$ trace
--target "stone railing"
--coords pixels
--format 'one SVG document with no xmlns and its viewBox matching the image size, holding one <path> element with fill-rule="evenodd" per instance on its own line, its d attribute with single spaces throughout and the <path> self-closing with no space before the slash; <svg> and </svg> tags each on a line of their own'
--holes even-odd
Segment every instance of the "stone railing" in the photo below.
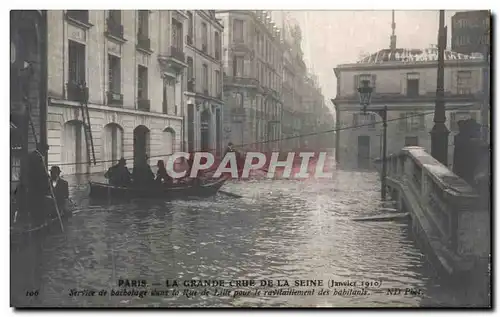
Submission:
<svg viewBox="0 0 500 317">
<path fill-rule="evenodd" d="M 437 255 L 442 254 L 447 254 L 448 261 L 462 267 L 475 262 L 479 259 L 486 259 L 490 253 L 489 237 L 490 233 L 490 212 L 480 207 L 480 198 L 473 188 L 434 158 L 421 147 L 405 147 L 398 153 L 389 156 L 387 160 L 387 175 L 388 185 L 393 192 L 399 187 L 400 194 L 398 198 L 400 206 L 402 197 L 405 197 L 404 202 L 405 208 L 412 216 L 412 220 L 419 222 L 418 230 L 422 232 Z"/>
</svg>

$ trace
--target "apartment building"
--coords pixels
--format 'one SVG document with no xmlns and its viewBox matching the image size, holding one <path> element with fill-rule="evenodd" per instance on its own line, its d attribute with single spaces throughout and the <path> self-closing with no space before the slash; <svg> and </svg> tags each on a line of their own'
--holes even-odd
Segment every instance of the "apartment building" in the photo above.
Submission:
<svg viewBox="0 0 500 317">
<path fill-rule="evenodd" d="M 125 157 L 130 165 L 146 155 L 152 163 L 159 159 L 166 159 L 169 154 L 182 148 L 184 105 L 182 93 L 185 89 L 185 70 L 187 66 L 184 56 L 184 36 L 187 31 L 187 13 L 180 10 L 169 11 L 155 10 L 50 10 L 48 14 L 48 88 L 49 100 L 47 122 L 47 136 L 49 147 L 48 160 L 50 165 L 59 164 L 65 174 L 97 172 L 104 171 L 121 157 Z M 81 84 L 86 87 L 91 130 L 97 164 L 86 164 L 90 158 L 79 100 Z"/>
<path fill-rule="evenodd" d="M 223 91 L 222 40 L 224 32 L 223 25 L 217 20 L 214 10 L 192 10 L 187 12 L 187 30 L 185 46 L 187 69 L 187 88 L 184 93 L 187 101 L 187 112 L 186 121 L 187 149 L 191 151 L 200 150 L 214 152 L 220 154 L 224 148 L 223 141 Z"/>
<path fill-rule="evenodd" d="M 277 149 L 280 145 L 282 105 L 283 105 L 282 94 L 283 41 L 279 30 L 272 20 L 269 12 L 259 10 L 255 11 L 232 10 L 230 11 L 217 11 L 216 14 L 225 27 L 224 40 L 224 97 L 226 102 L 224 117 L 224 126 L 225 140 L 248 149 L 266 150 Z"/>
<path fill-rule="evenodd" d="M 426 49 L 384 49 L 363 58 L 356 63 L 340 65 L 334 69 L 337 80 L 337 96 L 333 101 L 336 111 L 336 128 L 349 128 L 337 132 L 336 143 L 337 162 L 344 166 L 359 168 L 369 168 L 373 159 L 382 156 L 382 124 L 378 124 L 382 119 L 369 109 L 380 109 L 387 105 L 388 109 L 387 145 L 389 154 L 397 152 L 406 145 L 418 145 L 430 152 L 431 146 L 430 132 L 433 126 L 437 78 L 437 47 Z M 457 122 L 463 119 L 472 118 L 479 122 L 480 107 L 482 100 L 482 69 L 484 62 L 481 57 L 465 55 L 447 50 L 445 54 L 445 79 L 446 125 L 450 131 L 449 140 L 449 158 L 452 157 L 454 135 L 458 132 Z M 362 111 L 357 91 L 358 87 L 366 84 L 374 88 L 367 114 Z M 356 129 L 348 127 L 362 125 Z"/>
</svg>

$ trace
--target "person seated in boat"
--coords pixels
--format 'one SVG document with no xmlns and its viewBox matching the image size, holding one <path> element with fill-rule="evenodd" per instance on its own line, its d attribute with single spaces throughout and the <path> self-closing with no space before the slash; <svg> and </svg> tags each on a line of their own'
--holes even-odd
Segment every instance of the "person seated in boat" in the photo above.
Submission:
<svg viewBox="0 0 500 317">
<path fill-rule="evenodd" d="M 158 168 L 155 181 L 161 184 L 165 184 L 165 185 L 169 186 L 173 184 L 173 180 L 171 176 L 169 175 L 168 174 L 163 160 L 158 160 L 157 165 Z"/>
<path fill-rule="evenodd" d="M 59 166 L 52 166 L 50 170 L 50 180 L 52 185 L 53 191 L 60 213 L 64 212 L 68 209 L 66 205 L 68 201 L 69 197 L 69 189 L 68 182 L 60 177 L 61 171 Z"/>
<path fill-rule="evenodd" d="M 130 185 L 131 181 L 131 174 L 126 165 L 126 160 L 122 157 L 117 164 L 109 168 L 107 172 L 106 172 L 104 176 L 108 179 L 110 184 L 116 186 L 126 186 Z"/>
<path fill-rule="evenodd" d="M 135 160 L 133 169 L 132 176 L 134 186 L 149 186 L 153 184 L 155 177 L 154 173 L 152 172 L 151 168 L 147 162 L 147 157 L 145 157 Z"/>
</svg>

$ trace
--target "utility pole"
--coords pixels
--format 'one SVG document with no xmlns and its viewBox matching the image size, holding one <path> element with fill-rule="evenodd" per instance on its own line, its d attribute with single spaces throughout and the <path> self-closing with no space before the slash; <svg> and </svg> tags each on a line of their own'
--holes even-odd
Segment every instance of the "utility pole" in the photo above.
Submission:
<svg viewBox="0 0 500 317">
<path fill-rule="evenodd" d="M 445 124 L 446 119 L 445 112 L 444 89 L 444 51 L 446 46 L 447 28 L 444 26 L 445 22 L 445 11 L 440 9 L 439 14 L 438 48 L 438 58 L 437 81 L 436 95 L 434 115 L 434 125 L 430 133 L 431 135 L 431 155 L 437 160 L 447 167 L 448 163 L 448 139 L 449 131 Z"/>
</svg>

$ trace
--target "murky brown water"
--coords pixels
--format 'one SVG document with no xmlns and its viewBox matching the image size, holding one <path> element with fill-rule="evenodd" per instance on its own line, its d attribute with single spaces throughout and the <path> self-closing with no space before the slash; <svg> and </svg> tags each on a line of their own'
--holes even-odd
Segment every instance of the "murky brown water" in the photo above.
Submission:
<svg viewBox="0 0 500 317">
<path fill-rule="evenodd" d="M 119 307 L 142 306 L 332 306 L 336 307 L 407 306 L 466 306 L 466 296 L 451 287 L 441 286 L 410 237 L 408 224 L 392 222 L 352 222 L 353 216 L 372 215 L 380 210 L 378 174 L 366 172 L 336 171 L 333 180 L 311 181 L 305 182 L 268 180 L 230 183 L 224 186 L 224 190 L 243 195 L 242 200 L 220 195 L 214 198 L 194 201 L 152 202 L 140 201 L 119 205 L 95 204 L 88 200 L 85 179 L 68 179 L 74 184 L 82 183 L 72 188 L 72 197 L 81 207 L 66 226 L 66 232 L 47 237 L 43 242 L 43 250 L 37 260 L 16 257 L 12 271 L 14 285 L 11 303 L 17 306 L 37 305 L 46 306 L 104 306 Z M 382 281 L 382 288 L 412 288 L 422 290 L 422 296 L 388 295 L 384 292 L 371 291 L 369 296 L 328 296 L 320 295 L 308 296 L 254 296 L 237 298 L 217 296 L 173 297 L 72 297 L 68 296 L 70 289 L 118 289 L 117 281 L 119 277 L 145 279 L 150 283 L 173 279 L 305 279 Z M 31 279 L 41 283 L 36 303 L 25 296 L 26 284 L 21 285 L 21 280 Z M 33 262 L 40 265 L 38 279 L 28 278 Z"/>
</svg>

